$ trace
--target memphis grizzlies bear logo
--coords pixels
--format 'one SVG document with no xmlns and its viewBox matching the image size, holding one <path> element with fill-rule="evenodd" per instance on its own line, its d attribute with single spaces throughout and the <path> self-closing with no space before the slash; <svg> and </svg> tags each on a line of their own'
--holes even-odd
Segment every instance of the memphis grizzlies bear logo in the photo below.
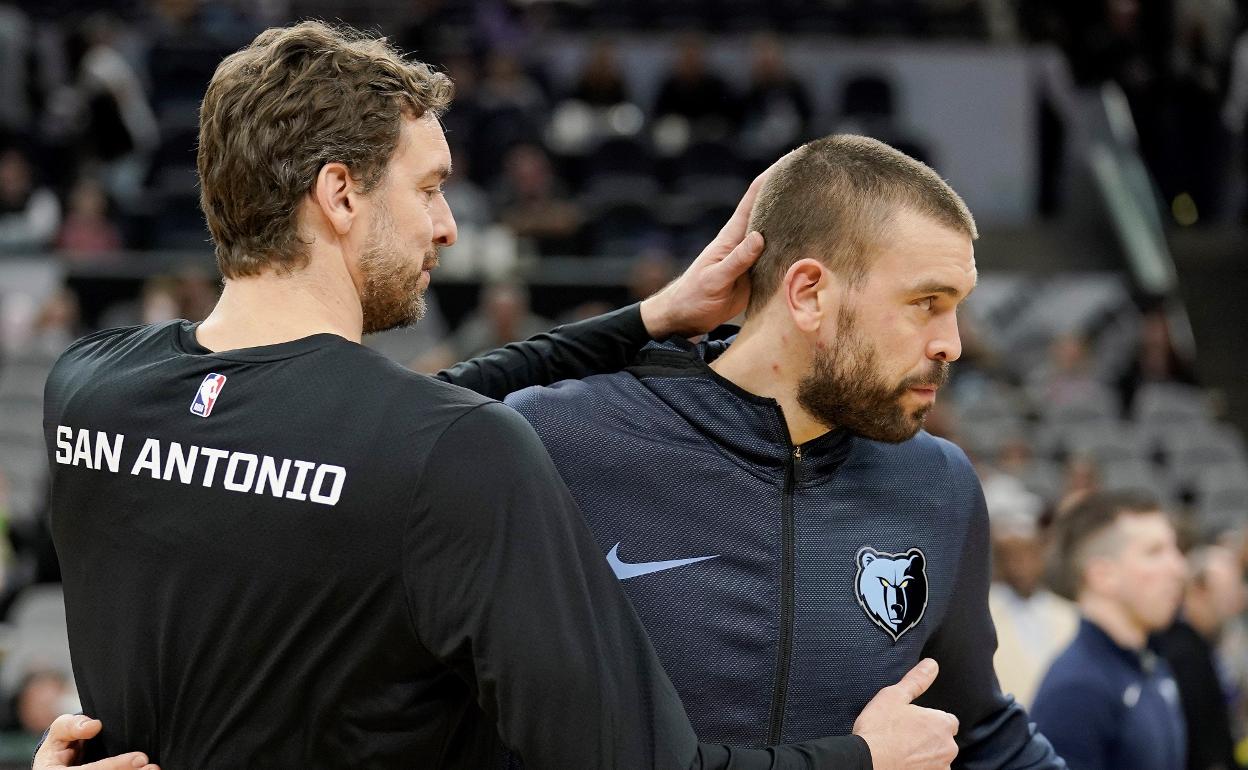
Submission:
<svg viewBox="0 0 1248 770">
<path fill-rule="evenodd" d="M 883 553 L 869 547 L 862 547 L 857 554 L 856 594 L 859 604 L 868 617 L 895 641 L 919 622 L 927 606 L 928 592 L 924 554 L 917 547 L 900 554 Z"/>
</svg>

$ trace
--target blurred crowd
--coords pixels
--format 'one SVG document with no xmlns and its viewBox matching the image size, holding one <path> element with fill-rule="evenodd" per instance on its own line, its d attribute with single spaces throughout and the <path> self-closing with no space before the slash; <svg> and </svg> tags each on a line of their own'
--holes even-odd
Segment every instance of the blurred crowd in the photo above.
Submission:
<svg viewBox="0 0 1248 770">
<path fill-rule="evenodd" d="M 681 252 L 717 225 L 737 186 L 781 152 L 808 138 L 836 131 L 867 132 L 939 165 L 896 119 L 896 87 L 885 72 L 864 71 L 833 84 L 814 82 L 786 59 L 786 41 L 817 35 L 961 40 L 989 45 L 1041 44 L 1061 48 L 1075 84 L 1117 83 L 1127 98 L 1138 130 L 1140 149 L 1175 216 L 1186 223 L 1226 217 L 1227 186 L 1248 107 L 1248 47 L 1241 4 L 1231 0 L 1115 0 L 1047 2 L 1036 0 L 797 0 L 530 2 L 447 0 L 375 0 L 346 7 L 283 0 L 135 0 L 120 2 L 0 4 L 0 253 L 104 254 L 126 249 L 204 248 L 206 236 L 198 210 L 194 171 L 197 104 L 216 64 L 266 25 L 315 14 L 383 29 L 403 47 L 449 71 L 459 94 L 445 122 L 458 168 L 448 193 L 463 230 L 498 249 L 537 254 L 632 254 L 642 244 Z M 1041 208 L 1051 214 L 1061 208 L 1060 160 L 1066 129 L 1060 99 L 1041 94 Z M 657 30 L 670 39 L 670 64 L 657 89 L 641 89 L 625 63 L 638 43 Z M 573 77 L 554 77 L 542 42 L 571 34 L 588 42 Z M 709 31 L 734 35 L 733 62 L 708 56 Z M 816 113 L 812 90 L 835 88 L 832 114 Z"/>
<path fill-rule="evenodd" d="M 1248 113 L 1248 3 L 1231 0 L 786 0 L 412 1 L 371 0 L 346 7 L 314 0 L 63 2 L 0 4 L 0 256 L 56 254 L 68 265 L 108 265 L 128 254 L 187 249 L 204 253 L 203 268 L 143 277 L 139 291 L 105 304 L 69 285 L 40 301 L 10 298 L 0 312 L 0 642 L 7 654 L 0 669 L 0 726 L 34 735 L 74 701 L 67 649 L 47 641 L 58 573 L 43 517 L 45 465 L 40 407 L 43 376 L 65 344 L 93 328 L 205 316 L 217 297 L 194 174 L 197 104 L 217 63 L 265 26 L 312 14 L 379 28 L 453 76 L 458 96 L 445 121 L 456 167 L 446 191 L 462 240 L 442 270 L 489 277 L 473 300 L 444 293 L 436 280 L 428 318 L 415 328 L 377 335 L 368 343 L 405 365 L 424 372 L 657 290 L 719 229 L 751 176 L 797 142 L 834 131 L 867 132 L 932 163 L 924 144 L 895 119 L 895 93 L 887 76 L 867 71 L 836 84 L 835 115 L 815 111 L 811 82 L 786 61 L 786 39 L 809 35 L 960 40 L 999 45 L 1042 43 L 1060 47 L 1076 84 L 1117 83 L 1136 118 L 1140 150 L 1176 220 L 1186 224 L 1232 217 L 1227 188 Z M 1248 632 L 1242 579 L 1248 567 L 1248 455 L 1241 435 L 1225 425 L 1216 397 L 1201 389 L 1165 305 L 1137 300 L 1121 287 L 1081 294 L 1064 283 L 982 286 L 963 321 L 964 356 L 928 427 L 967 448 L 981 474 L 992 520 L 997 577 L 990 600 L 1000 642 L 996 663 L 1004 688 L 1030 706 L 1051 664 L 1078 633 L 1082 566 L 1051 558 L 1053 525 L 1094 494 L 1127 490 L 1145 493 L 1174 518 L 1177 541 L 1188 555 L 1175 605 L 1155 625 L 1179 675 L 1185 648 L 1205 648 L 1218 676 L 1208 696 L 1226 713 L 1226 741 L 1248 738 Z M 509 271 L 519 259 L 562 256 L 615 257 L 629 262 L 612 302 L 547 304 L 537 313 L 530 290 Z M 1040 111 L 1041 213 L 1060 213 L 1059 157 L 1065 132 L 1060 105 L 1045 101 Z M 671 65 L 654 94 L 640 92 L 624 64 L 630 43 L 659 31 L 671 39 Z M 541 43 L 555 35 L 581 35 L 586 52 L 568 86 L 541 64 Z M 730 71 L 708 54 L 708 33 L 735 35 L 743 45 Z"/>
</svg>

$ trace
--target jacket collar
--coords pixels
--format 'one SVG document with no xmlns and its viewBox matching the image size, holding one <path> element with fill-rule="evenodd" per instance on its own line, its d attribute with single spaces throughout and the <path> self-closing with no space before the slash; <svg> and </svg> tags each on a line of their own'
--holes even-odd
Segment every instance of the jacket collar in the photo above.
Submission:
<svg viewBox="0 0 1248 770">
<path fill-rule="evenodd" d="M 738 457 L 760 466 L 783 469 L 799 449 L 801 458 L 797 465 L 797 483 L 818 480 L 821 474 L 832 471 L 844 461 L 856 438 L 845 429 L 836 429 L 796 447 L 791 443 L 781 407 L 776 400 L 750 393 L 715 372 L 708 364 L 728 348 L 731 340 L 705 342 L 695 345 L 681 338 L 674 338 L 661 342 L 653 342 L 644 347 L 627 370 L 661 400 L 702 433 Z"/>
</svg>

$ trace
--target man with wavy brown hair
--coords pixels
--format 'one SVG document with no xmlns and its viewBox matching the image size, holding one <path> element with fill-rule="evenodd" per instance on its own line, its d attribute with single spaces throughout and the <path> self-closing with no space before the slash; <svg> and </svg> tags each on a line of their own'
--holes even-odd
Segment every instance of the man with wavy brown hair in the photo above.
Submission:
<svg viewBox="0 0 1248 770">
<path fill-rule="evenodd" d="M 927 768 L 946 764 L 953 751 L 951 717 L 908 705 L 935 677 L 935 665 L 920 666 L 863 713 L 861 735 L 758 750 L 699 744 L 668 677 L 532 427 L 503 404 L 401 368 L 358 344 L 362 334 L 413 322 L 441 247 L 455 243 L 456 225 L 440 189 L 452 162 L 437 116 L 451 95 L 446 79 L 377 42 L 314 22 L 266 32 L 220 65 L 203 104 L 199 158 L 204 208 L 226 286 L 208 319 L 98 332 L 70 346 L 48 379 L 45 428 L 52 464 L 52 521 L 63 572 L 71 649 L 84 708 L 108 727 L 89 744 L 91 756 L 137 747 L 168 767 L 494 767 L 511 750 L 530 768 L 852 768 L 870 765 L 869 747 L 915 748 Z M 763 244 L 744 232 L 757 181 L 726 228 L 679 280 L 645 302 L 462 365 L 441 378 L 499 395 L 525 383 L 565 379 L 622 361 L 650 337 L 697 333 L 742 310 L 747 296 L 742 275 Z M 65 732 L 56 732 L 51 752 L 65 750 Z"/>
</svg>

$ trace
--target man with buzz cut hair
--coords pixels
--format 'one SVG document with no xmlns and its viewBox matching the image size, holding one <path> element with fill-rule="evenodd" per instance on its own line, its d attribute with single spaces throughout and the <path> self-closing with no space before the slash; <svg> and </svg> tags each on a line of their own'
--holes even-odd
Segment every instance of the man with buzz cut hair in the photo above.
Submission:
<svg viewBox="0 0 1248 770">
<path fill-rule="evenodd" d="M 107 765 L 151 759 L 173 768 L 492 768 L 514 753 L 528 770 L 680 768 L 929 770 L 946 766 L 956 750 L 950 716 L 910 704 L 937 676 L 931 660 L 896 677 L 862 710 L 853 734 L 754 749 L 699 742 L 643 630 L 531 426 L 505 406 L 446 380 L 489 394 L 617 367 L 651 337 L 698 334 L 742 310 L 748 289 L 741 277 L 763 244 L 744 230 L 757 181 L 729 223 L 682 277 L 643 303 L 496 352 L 432 378 L 409 372 L 359 344 L 360 336 L 417 320 L 439 249 L 456 241 L 456 225 L 440 188 L 452 166 L 438 116 L 451 100 L 450 80 L 370 37 L 309 22 L 265 32 L 219 65 L 202 103 L 198 160 L 203 205 L 225 286 L 208 319 L 101 331 L 70 345 L 50 375 L 45 392 L 45 431 L 51 458 L 51 519 L 63 575 L 70 646 L 83 707 L 107 726 L 87 746 L 88 758 L 135 748 L 147 753 L 103 760 Z M 42 768 L 63 764 L 101 724 L 64 718 L 37 757 Z M 735 698 L 720 681 L 703 685 Z"/>
<path fill-rule="evenodd" d="M 926 656 L 938 660 L 942 674 L 918 703 L 953 714 L 959 722 L 957 768 L 1061 768 L 1063 763 L 1013 700 L 1000 692 L 993 670 L 994 631 L 988 611 L 990 530 L 982 492 L 971 463 L 957 446 L 922 431 L 923 422 L 961 349 L 955 310 L 975 287 L 974 220 L 961 199 L 932 169 L 873 139 L 836 134 L 804 145 L 774 165 L 759 192 L 749 222 L 767 244 L 753 268 L 746 321 L 733 341 L 692 345 L 679 338 L 648 345 L 624 372 L 521 391 L 505 400 L 534 424 L 648 630 L 702 740 L 759 745 L 849 730 L 875 691 Z"/>
<path fill-rule="evenodd" d="M 1092 493 L 1059 515 L 1054 525 L 1055 572 L 1061 592 L 1076 601 L 1082 616 L 1076 638 L 1055 660 L 1040 684 L 1032 710 L 1035 720 L 1074 770 L 1129 768 L 1133 770 L 1183 770 L 1186 764 L 1185 726 L 1176 683 L 1165 660 L 1150 648 L 1149 637 L 1170 626 L 1184 594 L 1185 565 L 1172 524 L 1154 499 L 1130 492 Z"/>
</svg>

